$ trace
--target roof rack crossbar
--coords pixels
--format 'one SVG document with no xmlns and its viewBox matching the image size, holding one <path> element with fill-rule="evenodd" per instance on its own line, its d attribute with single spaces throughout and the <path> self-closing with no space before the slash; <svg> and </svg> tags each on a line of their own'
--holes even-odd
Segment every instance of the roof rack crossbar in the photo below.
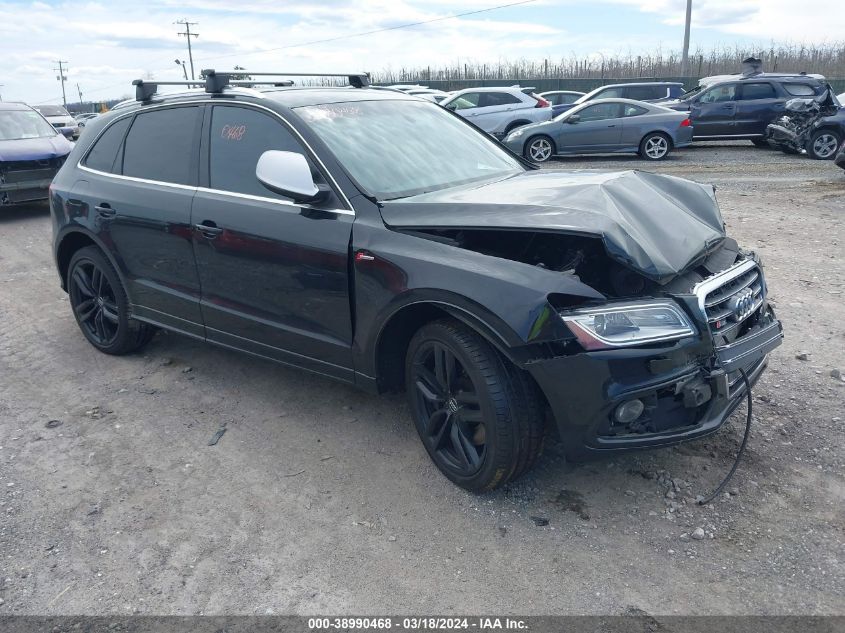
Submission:
<svg viewBox="0 0 845 633">
<path fill-rule="evenodd" d="M 356 88 L 363 88 L 370 85 L 370 76 L 366 73 L 312 73 L 290 72 L 253 72 L 240 69 L 233 71 L 223 71 L 219 72 L 212 69 L 205 69 L 201 71 L 202 80 L 176 81 L 162 81 L 137 79 L 132 82 L 136 89 L 136 101 L 149 101 L 157 92 L 159 85 L 190 86 L 197 87 L 204 86 L 206 93 L 221 93 L 227 85 L 240 86 L 262 85 L 283 86 L 293 85 L 291 81 L 282 80 L 268 81 L 245 79 L 241 77 L 265 76 L 286 77 L 346 77 L 351 85 Z"/>
</svg>

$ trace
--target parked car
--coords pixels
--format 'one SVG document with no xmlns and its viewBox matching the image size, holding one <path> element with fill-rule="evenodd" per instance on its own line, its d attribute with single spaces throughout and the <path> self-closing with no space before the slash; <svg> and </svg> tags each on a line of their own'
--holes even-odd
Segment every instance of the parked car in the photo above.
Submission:
<svg viewBox="0 0 845 633">
<path fill-rule="evenodd" d="M 441 101 L 440 105 L 457 113 L 485 131 L 499 137 L 505 136 L 514 129 L 522 125 L 549 120 L 553 116 L 550 102 L 534 93 L 534 88 L 515 87 L 497 87 L 471 88 L 455 92 L 449 97 Z"/>
<path fill-rule="evenodd" d="M 74 140 L 78 139 L 80 131 L 78 123 L 68 111 L 63 106 L 49 105 L 36 105 L 32 107 L 42 114 L 52 126 L 61 132 L 65 136 Z"/>
<path fill-rule="evenodd" d="M 716 432 L 764 371 L 768 352 L 781 343 L 781 327 L 767 303 L 767 288 L 759 258 L 727 237 L 712 186 L 639 171 L 562 173 L 537 169 L 461 118 L 430 102 L 388 91 L 317 88 L 255 90 L 227 87 L 213 71 L 203 90 L 151 98 L 156 84 L 138 82 L 139 101 L 94 120 L 53 183 L 51 201 L 56 269 L 82 333 L 98 351 L 121 355 L 140 349 L 162 328 L 328 376 L 374 392 L 406 390 L 415 427 L 435 464 L 453 483 L 475 492 L 493 489 L 528 471 L 541 454 L 546 420 L 554 420 L 569 456 L 608 455 L 627 449 L 670 445 Z M 361 87 L 367 76 L 352 76 Z"/>
<path fill-rule="evenodd" d="M 767 125 L 783 114 L 786 101 L 799 97 L 812 97 L 821 95 L 826 89 L 826 83 L 808 75 L 772 75 L 763 73 L 745 77 L 736 74 L 732 79 L 717 81 L 689 92 L 677 101 L 662 104 L 677 110 L 688 112 L 695 130 L 694 141 L 721 140 L 751 140 L 756 146 L 769 147 L 764 135 Z"/>
<path fill-rule="evenodd" d="M 435 89 L 425 88 L 420 89 L 415 89 L 404 91 L 406 94 L 422 98 L 439 103 L 449 97 L 450 93 Z"/>
<path fill-rule="evenodd" d="M 0 206 L 15 204 L 47 199 L 50 183 L 72 148 L 72 144 L 39 113 L 23 103 L 0 102 Z"/>
<path fill-rule="evenodd" d="M 578 98 L 571 104 L 562 104 L 558 106 L 556 114 L 566 111 L 579 104 L 600 99 L 615 98 L 621 98 L 647 102 L 658 102 L 680 97 L 684 91 L 683 84 L 678 82 L 633 82 L 621 84 L 613 84 L 600 87 Z"/>
<path fill-rule="evenodd" d="M 784 114 L 768 125 L 765 134 L 766 141 L 775 148 L 789 154 L 798 154 L 804 152 L 811 158 L 819 160 L 832 160 L 841 141 L 845 138 L 845 110 L 830 90 L 826 90 L 823 94 L 817 97 L 795 98 L 786 101 Z"/>
<path fill-rule="evenodd" d="M 658 105 L 625 99 L 601 99 L 583 103 L 547 122 L 523 126 L 511 132 L 502 142 L 513 151 L 535 162 L 545 162 L 555 155 L 598 153 L 637 153 L 643 158 L 650 160 L 663 160 L 673 148 L 686 146 L 691 143 L 693 132 L 688 115 Z"/>
<path fill-rule="evenodd" d="M 547 100 L 551 103 L 554 117 L 570 108 L 562 106 L 571 106 L 578 99 L 586 94 L 578 91 L 550 91 L 548 92 L 540 93 L 540 96 Z"/>
</svg>

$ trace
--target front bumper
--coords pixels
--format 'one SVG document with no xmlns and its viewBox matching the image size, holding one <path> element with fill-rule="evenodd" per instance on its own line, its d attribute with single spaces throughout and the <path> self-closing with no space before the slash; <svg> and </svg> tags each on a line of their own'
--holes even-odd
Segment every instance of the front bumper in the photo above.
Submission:
<svg viewBox="0 0 845 633">
<path fill-rule="evenodd" d="M 570 458 L 577 459 L 623 450 L 671 445 L 714 433 L 745 399 L 745 386 L 739 370 L 744 370 L 751 385 L 755 384 L 766 367 L 768 353 L 781 344 L 783 334 L 781 325 L 770 308 L 766 308 L 757 325 L 750 331 L 731 345 L 715 348 L 707 335 L 662 347 L 594 351 L 530 362 L 525 366 L 542 390 L 552 410 L 565 451 Z M 643 421 L 633 426 L 621 425 L 614 420 L 614 412 L 621 403 L 639 398 L 646 404 Z M 697 404 L 698 396 L 706 399 Z"/>
</svg>

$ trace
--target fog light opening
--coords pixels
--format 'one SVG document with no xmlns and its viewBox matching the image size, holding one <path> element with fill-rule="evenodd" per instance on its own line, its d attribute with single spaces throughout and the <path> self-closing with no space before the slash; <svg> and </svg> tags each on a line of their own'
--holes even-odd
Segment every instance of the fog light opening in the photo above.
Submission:
<svg viewBox="0 0 845 633">
<path fill-rule="evenodd" d="M 621 403 L 614 411 L 614 417 L 615 421 L 621 424 L 630 424 L 639 418 L 642 414 L 644 410 L 644 404 L 639 398 Z"/>
</svg>

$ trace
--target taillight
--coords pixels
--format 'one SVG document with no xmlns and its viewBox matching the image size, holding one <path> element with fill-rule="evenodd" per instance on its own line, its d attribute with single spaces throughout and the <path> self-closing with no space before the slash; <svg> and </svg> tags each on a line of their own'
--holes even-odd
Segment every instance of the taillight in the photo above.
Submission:
<svg viewBox="0 0 845 633">
<path fill-rule="evenodd" d="M 537 104 L 534 106 L 537 108 L 551 107 L 551 103 L 545 99 L 541 97 L 535 97 L 536 100 L 537 98 Z"/>
<path fill-rule="evenodd" d="M 690 127 L 691 125 L 691 121 L 688 117 L 681 122 L 680 127 Z"/>
</svg>

